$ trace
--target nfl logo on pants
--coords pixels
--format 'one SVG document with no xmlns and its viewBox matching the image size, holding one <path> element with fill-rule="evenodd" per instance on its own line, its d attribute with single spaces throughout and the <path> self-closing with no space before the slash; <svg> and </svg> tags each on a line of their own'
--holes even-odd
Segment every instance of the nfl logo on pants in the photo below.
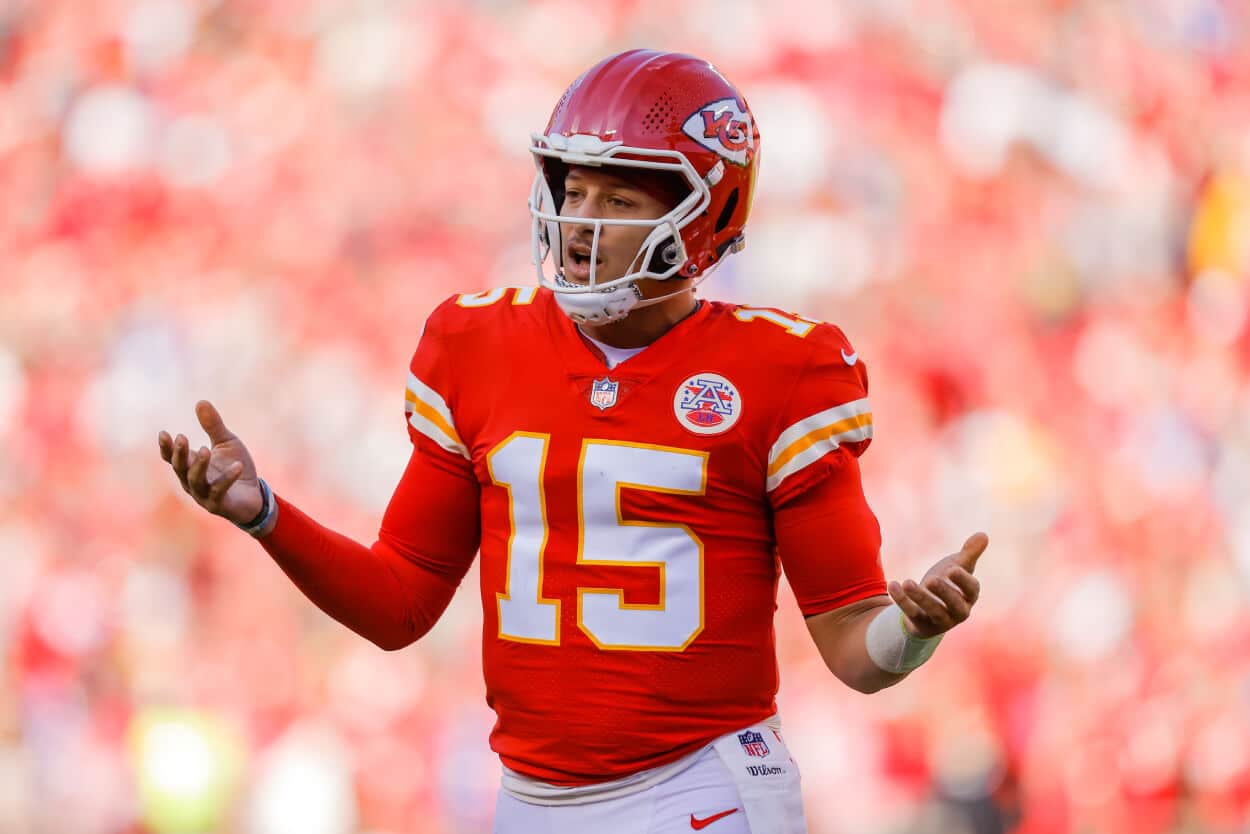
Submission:
<svg viewBox="0 0 1250 834">
<path fill-rule="evenodd" d="M 747 731 L 737 736 L 739 742 L 746 753 L 750 756 L 763 758 L 769 756 L 770 750 L 763 738 L 762 734 L 752 731 Z"/>
</svg>

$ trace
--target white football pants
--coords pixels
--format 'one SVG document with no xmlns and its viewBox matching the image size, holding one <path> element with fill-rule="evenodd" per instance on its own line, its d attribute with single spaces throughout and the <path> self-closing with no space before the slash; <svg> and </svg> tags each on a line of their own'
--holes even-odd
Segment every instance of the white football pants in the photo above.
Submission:
<svg viewBox="0 0 1250 834">
<path fill-rule="evenodd" d="M 677 774 L 645 790 L 619 798 L 581 804 L 540 805 L 524 802 L 501 790 L 497 802 L 494 834 L 673 834 L 703 831 L 707 834 L 807 834 L 801 799 L 799 771 L 779 734 L 763 723 L 726 735 L 692 757 L 692 763 Z"/>
</svg>

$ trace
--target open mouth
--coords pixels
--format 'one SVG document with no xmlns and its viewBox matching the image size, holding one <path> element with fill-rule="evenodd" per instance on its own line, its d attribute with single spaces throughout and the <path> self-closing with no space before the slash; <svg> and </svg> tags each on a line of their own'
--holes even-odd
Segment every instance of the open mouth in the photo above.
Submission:
<svg viewBox="0 0 1250 834">
<path fill-rule="evenodd" d="M 580 283 L 588 283 L 592 267 L 591 251 L 590 247 L 583 247 L 579 245 L 571 245 L 566 248 L 566 255 L 564 267 L 564 271 L 569 278 Z M 603 262 L 601 258 L 596 258 L 593 262 L 597 271 L 602 269 Z"/>
<path fill-rule="evenodd" d="M 590 252 L 590 248 L 585 248 L 570 246 L 568 250 L 568 262 L 573 265 L 586 268 L 588 269 L 591 262 Z M 598 265 L 602 265 L 602 258 L 597 258 L 594 262 Z"/>
</svg>

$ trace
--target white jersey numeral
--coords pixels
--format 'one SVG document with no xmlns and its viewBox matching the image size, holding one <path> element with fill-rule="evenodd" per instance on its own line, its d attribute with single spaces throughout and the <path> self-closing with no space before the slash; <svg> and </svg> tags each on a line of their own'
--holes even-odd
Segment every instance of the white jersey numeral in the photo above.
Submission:
<svg viewBox="0 0 1250 834">
<path fill-rule="evenodd" d="M 506 585 L 503 593 L 497 593 L 499 636 L 513 641 L 558 645 L 560 601 L 542 598 L 542 558 L 548 536 L 545 499 L 542 482 L 550 436 L 516 432 L 490 452 L 486 460 L 492 482 L 506 489 L 509 497 L 510 533 L 507 555 Z"/>
<path fill-rule="evenodd" d="M 577 588 L 577 626 L 602 650 L 683 651 L 704 627 L 704 545 L 688 526 L 680 523 L 626 520 L 619 505 L 622 488 L 681 495 L 703 495 L 707 484 L 707 452 L 614 441 L 585 440 L 579 461 L 578 564 L 629 566 L 658 571 L 660 592 L 657 604 L 626 604 L 622 588 Z M 508 491 L 511 532 L 508 548 L 505 592 L 498 593 L 499 635 L 504 640 L 559 645 L 560 601 L 542 597 L 543 554 L 549 537 L 543 482 L 549 436 L 516 432 L 498 446 L 486 457 L 491 480 Z"/>
<path fill-rule="evenodd" d="M 706 491 L 707 453 L 612 441 L 585 441 L 579 468 L 581 506 L 578 562 L 652 568 L 659 570 L 660 592 L 658 604 L 627 604 L 622 590 L 578 588 L 578 625 L 600 649 L 626 650 L 684 650 L 703 629 L 703 544 L 685 524 L 624 520 L 620 505 L 621 488 L 627 488 L 674 494 L 701 495 Z"/>
</svg>

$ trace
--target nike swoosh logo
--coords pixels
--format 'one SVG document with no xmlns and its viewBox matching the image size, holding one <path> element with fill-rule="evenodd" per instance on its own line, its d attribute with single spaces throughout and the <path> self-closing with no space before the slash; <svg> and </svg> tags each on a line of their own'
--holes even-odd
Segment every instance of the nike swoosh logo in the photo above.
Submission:
<svg viewBox="0 0 1250 834">
<path fill-rule="evenodd" d="M 693 830 L 701 830 L 713 823 L 736 812 L 740 809 L 734 808 L 729 810 L 712 815 L 701 820 L 697 819 L 692 812 L 690 819 L 690 825 Z"/>
<path fill-rule="evenodd" d="M 857 351 L 848 355 L 844 349 L 842 349 L 841 354 L 842 358 L 847 365 L 854 366 L 858 360 L 858 355 Z"/>
</svg>

